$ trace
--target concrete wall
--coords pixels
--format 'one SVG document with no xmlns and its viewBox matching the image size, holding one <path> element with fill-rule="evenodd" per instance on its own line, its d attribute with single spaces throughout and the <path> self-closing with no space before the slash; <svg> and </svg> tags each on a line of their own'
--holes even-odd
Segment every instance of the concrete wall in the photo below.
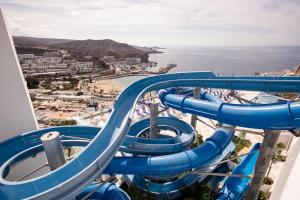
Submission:
<svg viewBox="0 0 300 200">
<path fill-rule="evenodd" d="M 300 197 L 299 180 L 300 182 L 299 176 L 300 178 L 300 138 L 296 138 L 291 146 L 290 150 L 289 150 L 287 159 L 281 171 L 280 172 L 279 176 L 275 183 L 272 194 L 271 195 L 270 200 L 290 200 L 299 199 Z"/>
<path fill-rule="evenodd" d="M 32 105 L 26 85 L 17 57 L 12 38 L 9 33 L 6 21 L 2 10 L 0 8 L 0 141 L 22 133 L 37 129 L 37 123 Z"/>
<path fill-rule="evenodd" d="M 299 199 L 300 195 L 299 184 L 300 178 L 299 180 L 300 174 L 300 138 L 296 138 L 293 143 L 289 151 L 289 153 L 286 162 L 285 162 L 283 167 L 278 178 L 275 183 L 272 194 L 270 200 L 279 200 L 294 199 Z"/>
</svg>

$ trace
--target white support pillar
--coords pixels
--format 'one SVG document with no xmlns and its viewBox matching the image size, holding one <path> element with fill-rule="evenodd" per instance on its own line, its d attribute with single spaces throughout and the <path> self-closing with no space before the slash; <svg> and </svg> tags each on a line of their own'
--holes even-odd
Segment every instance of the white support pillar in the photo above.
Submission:
<svg viewBox="0 0 300 200">
<path fill-rule="evenodd" d="M 2 10 L 0 8 L 0 141 L 4 140 L 22 133 L 37 129 L 38 127 L 33 108 L 26 85 L 17 56 L 13 42 L 12 38 L 8 30 L 7 24 Z"/>
<path fill-rule="evenodd" d="M 48 162 L 49 167 L 52 172 L 54 170 L 65 164 L 65 160 L 61 141 L 59 132 L 52 131 L 41 136 L 41 140 L 43 145 L 44 151 L 46 155 Z"/>
</svg>

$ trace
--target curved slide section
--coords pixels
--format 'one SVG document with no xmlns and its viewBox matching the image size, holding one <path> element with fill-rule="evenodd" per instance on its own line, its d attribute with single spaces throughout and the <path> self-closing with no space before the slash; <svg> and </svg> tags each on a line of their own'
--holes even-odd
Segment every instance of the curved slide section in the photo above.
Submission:
<svg viewBox="0 0 300 200">
<path fill-rule="evenodd" d="M 115 102 L 114 107 L 106 124 L 83 152 L 70 162 L 47 175 L 36 178 L 29 181 L 24 181 L 15 183 L 9 182 L 0 177 L 0 197 L 4 199 L 22 199 L 26 198 L 39 199 L 69 199 L 73 198 L 91 182 L 101 175 L 101 173 L 109 163 L 123 142 L 129 129 L 133 112 L 133 108 L 140 95 L 152 89 L 158 89 L 163 88 L 168 84 L 168 80 L 171 80 L 179 78 L 187 78 L 190 76 L 194 78 L 200 78 L 215 77 L 211 72 L 202 72 L 191 75 L 187 74 L 182 76 L 178 74 L 171 76 L 170 75 L 151 77 L 135 82 L 122 92 Z M 13 146 L 18 145 L 29 148 L 31 148 L 24 141 L 31 138 L 24 138 L 22 135 L 15 137 Z M 159 86 L 157 83 L 165 82 Z"/>
<path fill-rule="evenodd" d="M 201 145 L 194 149 L 174 154 L 150 157 L 115 157 L 109 164 L 103 173 L 114 174 L 132 174 L 158 176 L 165 176 L 179 174 L 183 172 L 188 171 L 195 168 L 204 167 L 220 159 L 220 155 L 230 153 L 235 147 L 229 146 L 231 142 L 233 135 L 233 131 L 225 129 L 217 129 L 216 132 Z"/>
<path fill-rule="evenodd" d="M 67 164 L 46 175 L 26 181 L 16 182 L 9 182 L 0 177 L 0 199 L 22 199 L 26 198 L 37 199 L 72 199 L 101 174 L 110 162 L 124 140 L 127 133 L 130 127 L 134 106 L 138 98 L 145 93 L 150 91 L 173 87 L 205 87 L 242 90 L 256 90 L 268 92 L 278 92 L 282 91 L 289 92 L 300 92 L 299 81 L 292 78 L 277 79 L 249 78 L 242 78 L 238 79 L 233 77 L 219 78 L 210 72 L 191 72 L 185 73 L 168 74 L 145 78 L 134 83 L 124 90 L 115 102 L 114 107 L 106 124 L 91 142 L 87 146 L 84 151 Z M 130 161 L 122 163 L 121 159 L 114 161 L 117 166 L 130 166 L 135 169 L 129 169 L 129 173 L 137 170 L 142 174 L 147 171 L 158 175 L 165 172 L 167 174 L 174 170 L 169 167 L 164 165 L 165 160 L 151 159 L 151 166 L 158 166 L 159 161 L 164 168 L 153 169 L 152 167 L 145 170 L 134 168 L 137 164 Z M 26 142 L 31 140 L 30 135 L 21 135 L 12 139 L 9 146 L 13 153 L 17 151 L 13 148 L 20 149 L 28 149 L 33 147 Z M 206 160 L 201 160 L 201 162 L 184 165 L 180 162 L 180 170 L 176 170 L 176 165 L 174 171 L 179 173 L 183 170 L 188 170 L 188 166 L 195 166 L 199 165 Z M 300 111 L 294 103 L 291 107 L 292 114 L 297 117 Z M 110 166 L 106 169 L 120 171 L 122 173 L 119 167 Z M 211 141 L 206 147 L 217 150 Z M 143 164 L 144 160 L 137 157 L 139 164 Z M 0 160 L 8 156 L 1 154 Z M 191 153 L 188 157 L 198 157 Z M 2 166 L 0 174 L 4 173 Z M 7 154 L 12 155 L 12 153 Z"/>
<path fill-rule="evenodd" d="M 150 118 L 139 121 L 131 126 L 129 131 L 124 142 L 120 147 L 120 151 L 136 154 L 149 154 L 151 155 L 168 154 L 180 152 L 191 146 L 194 140 L 195 136 L 193 129 L 190 125 L 185 122 L 174 117 L 158 117 L 159 128 L 168 130 L 172 131 L 176 133 L 176 138 L 153 139 L 137 137 L 144 132 L 149 130 L 150 124 Z M 205 91 L 200 94 L 200 99 L 205 100 L 212 102 L 218 103 L 222 103 L 222 100 L 215 96 Z M 192 91 L 188 90 L 186 92 L 190 93 Z"/>
<path fill-rule="evenodd" d="M 159 129 L 168 130 L 174 132 L 176 135 L 176 137 L 167 137 L 155 139 L 144 138 L 139 136 L 145 132 L 149 131 L 150 124 L 150 120 L 149 118 L 139 121 L 131 126 L 129 131 L 123 143 L 120 147 L 120 151 L 134 154 L 153 155 L 169 154 L 183 151 L 188 148 L 193 144 L 195 136 L 193 128 L 185 122 L 174 117 L 159 117 L 158 119 Z"/>
<path fill-rule="evenodd" d="M 212 102 L 204 101 L 175 94 L 173 94 L 174 90 L 165 90 L 159 90 L 159 96 L 161 100 L 164 105 L 181 111 L 212 119 L 224 124 L 229 124 L 234 126 L 238 126 L 250 128 L 254 128 L 270 130 L 284 130 L 295 129 L 300 127 L 300 102 L 291 102 L 274 104 L 254 105 L 245 105 L 222 103 L 220 104 Z"/>
<path fill-rule="evenodd" d="M 243 178 L 229 177 L 225 182 L 223 187 L 219 193 L 217 200 L 241 200 L 244 194 L 247 190 L 250 182 L 250 178 Z M 239 164 L 233 171 L 232 174 L 234 174 L 249 175 L 247 176 L 253 175 L 256 162 L 259 155 L 260 144 L 258 143 L 253 146 L 253 147 L 247 156 L 244 157 L 244 158 Z"/>
<path fill-rule="evenodd" d="M 160 184 L 149 181 L 137 175 L 147 176 L 174 177 L 174 175 L 178 174 L 198 168 L 204 168 L 209 165 L 223 160 L 228 154 L 234 150 L 234 146 L 231 141 L 233 136 L 233 131 L 222 129 L 218 129 L 213 136 L 209 138 L 200 146 L 194 149 L 168 155 L 157 156 L 127 157 L 115 157 L 104 171 L 103 173 L 114 174 L 130 174 L 136 176 L 128 178 L 138 186 L 149 191 L 158 193 L 163 192 L 173 192 L 192 184 L 199 179 L 198 175 L 187 175 L 177 180 L 163 184 L 164 187 Z M 88 144 L 88 140 L 77 139 L 69 140 L 67 136 L 82 138 L 91 138 L 97 134 L 99 128 L 89 127 L 81 127 L 72 126 L 68 127 L 55 127 L 37 131 L 35 131 L 25 135 L 32 138 L 31 148 L 23 150 L 19 149 L 16 155 L 11 157 L 7 162 L 3 164 L 5 159 L 0 161 L 5 172 L 4 176 L 9 173 L 10 167 L 12 167 L 21 160 L 31 155 L 37 154 L 43 150 L 39 137 L 43 134 L 50 131 L 58 131 L 63 136 L 62 141 L 65 146 L 84 146 Z M 10 141 L 9 139 L 6 143 L 4 142 L 0 148 L 1 150 L 6 148 Z M 212 171 L 216 166 L 205 169 L 206 172 Z"/>
<path fill-rule="evenodd" d="M 190 147 L 194 140 L 194 133 L 193 129 L 190 125 L 183 121 L 173 117 L 158 117 L 159 127 L 173 131 L 177 133 L 176 138 L 152 139 L 136 137 L 148 129 L 150 123 L 149 119 L 142 120 L 132 125 L 126 138 L 120 148 L 121 151 L 140 155 L 141 154 L 149 154 L 153 155 L 172 154 L 181 152 Z M 176 180 L 162 184 L 156 183 L 146 179 L 142 176 L 136 175 L 140 173 L 135 173 L 134 177 L 131 176 L 126 178 L 137 186 L 143 189 L 147 188 L 148 191 L 159 193 L 162 192 L 173 192 L 179 190 L 192 184 L 199 179 L 199 175 L 187 175 Z M 62 134 L 64 145 L 84 145 L 89 141 L 72 141 L 74 142 L 67 141 L 68 137 L 77 137 L 91 139 L 96 135 L 98 129 L 86 127 L 84 131 L 81 127 L 75 128 L 69 127 L 70 131 L 63 127 L 56 128 Z M 230 153 L 234 149 L 233 145 L 228 146 L 226 141 L 225 146 L 219 148 L 219 153 L 216 150 L 216 156 L 211 156 L 215 158 L 214 163 L 220 161 Z M 163 164 L 171 166 L 175 163 L 171 160 L 183 159 L 182 156 L 175 155 L 171 155 L 170 160 Z M 43 132 L 37 131 L 38 132 L 29 133 L 32 141 L 39 141 L 39 138 Z M 202 93 L 201 99 L 215 101 L 219 101 L 208 93 Z M 42 150 L 41 144 L 33 151 L 27 153 L 23 152 L 23 157 L 28 154 L 35 154 Z M 123 160 L 128 163 L 131 159 L 133 163 L 137 161 L 134 157 L 129 157 Z M 147 165 L 151 164 L 150 157 L 142 157 L 147 159 Z M 123 173 L 127 173 L 129 166 L 127 168 L 122 167 Z M 226 140 L 231 141 L 232 135 L 231 133 Z M 9 164 L 12 165 L 19 160 L 14 160 Z M 145 172 L 145 175 L 149 176 L 152 172 Z M 208 171 L 212 171 L 214 169 L 209 167 Z M 212 164 L 210 161 L 205 164 Z M 192 166 L 188 167 L 191 171 Z M 17 156 L 21 159 L 22 159 L 22 156 Z M 156 159 L 161 159 L 160 157 L 156 157 Z M 6 167 L 7 171 L 10 169 Z M 33 147 L 33 144 L 29 145 Z M 144 167 L 149 167 L 145 165 Z M 202 179 L 206 177 L 203 176 Z M 3 147 L 5 147 L 4 143 Z M 217 155 L 221 154 L 221 156 Z"/>
<path fill-rule="evenodd" d="M 89 186 L 74 199 L 76 200 L 80 200 L 89 195 L 89 199 L 100 200 L 130 200 L 130 198 L 127 194 L 126 192 L 125 192 L 114 184 L 112 183 L 105 183 L 101 184 L 93 184 Z"/>
</svg>

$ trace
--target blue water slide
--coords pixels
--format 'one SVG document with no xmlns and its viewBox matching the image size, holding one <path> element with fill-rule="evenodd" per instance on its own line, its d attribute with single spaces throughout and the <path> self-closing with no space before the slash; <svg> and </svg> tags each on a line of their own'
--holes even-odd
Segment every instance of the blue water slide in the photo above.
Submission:
<svg viewBox="0 0 300 200">
<path fill-rule="evenodd" d="M 246 77 L 239 78 L 233 77 L 220 78 L 209 72 L 190 72 L 188 73 L 182 73 L 168 74 L 150 77 L 137 81 L 124 90 L 116 100 L 114 107 L 106 124 L 86 147 L 84 151 L 77 156 L 64 166 L 55 170 L 48 174 L 31 180 L 16 182 L 10 182 L 5 180 L 2 175 L 6 172 L 2 166 L 0 169 L 0 199 L 22 199 L 26 198 L 35 199 L 72 199 L 77 195 L 93 181 L 102 174 L 103 170 L 106 169 L 110 172 L 115 173 L 125 173 L 119 168 L 125 166 L 129 167 L 128 173 L 135 172 L 142 174 L 149 172 L 155 175 L 179 173 L 183 170 L 189 170 L 189 166 L 195 167 L 204 163 L 206 159 L 185 165 L 178 161 L 175 162 L 180 164 L 178 169 L 175 165 L 173 167 L 167 166 L 165 160 L 154 158 L 147 159 L 138 157 L 134 160 L 129 160 L 125 161 L 120 158 L 111 161 L 123 142 L 130 127 L 134 107 L 139 97 L 147 92 L 166 88 L 177 87 L 188 87 L 219 88 L 237 90 L 246 90 L 270 92 L 300 92 L 299 79 L 291 78 L 281 78 L 272 79 L 268 78 Z M 3 150 L 0 144 L 1 152 L 7 152 L 7 149 L 11 150 L 8 155 L 14 156 L 13 152 L 17 152 L 22 149 L 30 149 L 35 141 L 31 141 L 31 135 L 24 134 L 13 138 L 6 147 L 8 148 Z M 289 107 L 293 116 L 299 116 L 298 106 L 291 103 Z M 218 150 L 217 145 L 215 148 L 212 140 L 203 145 L 212 150 Z M 145 161 L 151 161 L 151 164 L 145 169 L 141 169 L 137 164 L 146 164 Z M 183 152 L 179 154 L 186 158 L 183 162 L 189 162 L 188 157 L 198 157 L 191 152 L 189 156 L 185 156 Z M 0 154 L 0 160 L 5 160 L 6 154 Z M 206 155 L 199 146 L 198 153 Z M 163 166 L 165 169 L 159 168 L 155 168 L 155 166 Z M 220 137 L 226 135 L 225 130 Z M 297 119 L 292 121 L 297 124 Z M 207 161 L 214 159 L 210 157 Z M 162 158 L 167 158 L 162 156 L 158 156 Z M 113 166 L 109 163 L 115 163 Z"/>
<path fill-rule="evenodd" d="M 171 137 L 162 139 L 152 139 L 136 137 L 138 136 L 149 128 L 150 120 L 146 119 L 139 121 L 131 126 L 127 136 L 120 148 L 121 151 L 137 154 L 146 154 L 157 155 L 175 153 L 184 151 L 186 148 L 190 147 L 194 140 L 194 133 L 193 129 L 190 125 L 183 121 L 173 117 L 158 117 L 159 127 L 168 129 L 177 133 L 175 138 Z M 141 176 L 136 175 L 135 173 L 134 178 L 128 176 L 127 180 L 131 179 L 132 183 L 143 189 L 147 188 L 148 191 L 159 193 L 162 192 L 166 192 L 170 193 L 179 190 L 192 184 L 199 179 L 198 175 L 190 175 L 182 176 L 176 180 L 169 182 L 166 181 L 163 185 L 150 181 Z M 66 128 L 60 127 L 55 129 L 60 132 L 63 137 L 63 141 L 64 145 L 67 145 L 66 140 L 75 137 L 90 139 L 96 135 L 98 129 L 86 127 L 86 131 L 78 127 L 79 131 L 72 127 L 68 127 L 69 130 L 65 130 Z M 216 156 L 215 163 L 221 160 L 226 156 L 234 149 L 233 145 L 229 146 L 225 144 L 226 150 L 224 150 L 221 156 Z M 219 101 L 217 98 L 213 97 L 208 93 L 204 92 L 200 97 L 205 100 Z M 37 141 L 43 132 L 37 131 L 26 135 L 31 135 L 31 139 L 36 138 L 32 141 Z M 35 151 L 28 152 L 29 155 L 38 153 L 38 151 L 42 151 L 41 144 Z M 84 145 L 88 142 L 78 141 L 74 142 L 75 145 Z M 172 159 L 181 159 L 180 156 L 173 155 Z M 11 166 L 18 161 L 17 159 L 10 163 Z M 122 167 L 123 173 L 126 173 L 127 168 Z M 130 157 L 123 160 L 136 159 Z M 208 171 L 212 171 L 214 169 L 209 167 Z M 174 162 L 167 164 L 171 166 Z M 229 141 L 231 140 L 232 135 L 231 133 Z M 205 164 L 212 164 L 210 161 Z M 23 156 L 18 156 L 20 160 Z M 23 157 L 27 154 L 24 152 Z M 151 173 L 147 172 L 148 176 Z"/>
<path fill-rule="evenodd" d="M 220 156 L 222 155 L 223 151 L 225 151 L 232 139 L 233 135 L 233 131 L 225 129 L 217 129 L 216 132 L 201 145 L 194 149 L 182 152 L 169 155 L 156 156 L 152 157 L 115 157 L 105 169 L 103 173 L 114 174 L 133 174 L 146 175 L 159 176 L 179 174 L 183 172 L 188 171 L 195 168 L 204 167 L 210 164 Z M 228 150 L 232 152 L 232 149 Z"/>
<path fill-rule="evenodd" d="M 90 186 L 86 187 L 84 191 L 79 194 L 75 199 L 76 200 L 80 200 L 88 196 L 89 198 L 87 199 L 100 200 L 130 200 L 130 198 L 127 194 L 126 192 L 125 192 L 114 184 L 112 183 L 102 183 L 98 184 L 91 184 Z"/>
<path fill-rule="evenodd" d="M 174 138 L 157 139 L 153 139 L 138 137 L 140 134 L 146 131 L 149 131 L 150 123 L 150 118 L 139 121 L 131 126 L 129 131 L 124 142 L 120 147 L 120 151 L 136 154 L 151 154 L 149 155 L 169 154 L 173 153 L 180 152 L 191 146 L 194 140 L 194 133 L 193 129 L 190 125 L 185 122 L 174 117 L 158 117 L 159 128 L 169 130 L 175 132 L 177 136 Z M 217 103 L 221 103 L 223 101 L 217 97 L 212 95 L 206 91 L 200 93 L 200 99 Z"/>
<path fill-rule="evenodd" d="M 153 183 L 136 175 L 166 177 L 170 176 L 172 177 L 189 170 L 201 167 L 206 169 L 204 171 L 212 171 L 215 167 L 204 168 L 208 165 L 216 163 L 224 159 L 228 154 L 234 150 L 234 146 L 231 141 L 232 140 L 233 132 L 225 129 L 219 129 L 212 137 L 206 140 L 204 144 L 194 149 L 162 156 L 122 157 L 115 157 L 103 173 L 114 174 L 130 174 L 135 175 L 134 180 L 130 180 L 138 186 L 144 189 L 148 187 L 148 191 L 159 193 L 160 192 L 166 192 L 170 193 L 192 184 L 199 179 L 198 175 L 187 175 L 175 181 L 167 182 L 161 188 L 161 184 Z M 43 151 L 42 145 L 39 139 L 42 134 L 51 131 L 57 131 L 61 133 L 64 146 L 86 146 L 90 141 L 82 139 L 85 138 L 93 138 L 99 130 L 99 128 L 89 127 L 81 127 L 72 126 L 68 127 L 55 127 L 32 132 L 23 135 L 33 140 L 28 140 L 28 145 L 32 148 L 26 148 L 20 151 L 20 148 L 13 149 L 15 156 L 7 155 L 7 157 L 1 160 L 1 164 L 5 171 L 4 176 L 9 173 L 10 167 L 12 167 L 21 160 L 25 158 Z M 7 146 L 9 146 L 10 140 L 8 140 L 2 144 L 0 148 L 6 149 Z M 162 144 L 162 148 L 158 148 L 157 151 L 161 152 L 165 149 Z M 133 127 L 147 120 L 142 120 L 133 125 Z M 176 118 L 162 118 L 172 121 Z M 76 137 L 79 139 L 70 140 L 70 137 Z M 189 132 L 193 133 L 192 128 L 187 124 L 190 129 Z M 177 152 L 177 148 L 174 148 L 173 152 Z M 5 163 L 4 163 L 6 159 L 10 159 Z M 176 119 L 178 123 L 181 120 Z M 164 163 L 160 161 L 164 159 Z M 145 187 L 147 183 L 149 185 Z"/>
<path fill-rule="evenodd" d="M 278 103 L 258 105 L 246 105 L 223 103 L 218 103 L 205 101 L 192 98 L 175 94 L 173 94 L 173 90 L 164 89 L 159 91 L 159 96 L 161 100 L 164 105 L 184 112 L 193 114 L 211 119 L 216 120 L 220 123 L 229 124 L 235 126 L 239 126 L 243 127 L 263 129 L 270 130 L 284 130 L 295 129 L 300 127 L 300 102 L 294 102 Z M 297 86 L 300 88 L 300 84 L 298 82 Z"/>
<path fill-rule="evenodd" d="M 243 196 L 246 191 L 247 190 L 251 180 L 248 178 L 246 178 L 228 177 L 224 183 L 224 185 L 218 195 L 218 200 L 238 200 L 242 199 Z M 256 143 L 252 148 L 248 154 L 243 159 L 239 164 L 233 171 L 232 174 L 246 175 L 247 176 L 253 175 L 256 162 L 259 155 L 260 143 Z"/>
<path fill-rule="evenodd" d="M 154 155 L 170 154 L 172 153 L 181 152 L 188 148 L 193 144 L 195 136 L 193 128 L 185 122 L 174 117 L 158 117 L 158 128 L 164 130 L 168 130 L 174 132 L 176 135 L 176 137 L 167 137 L 152 139 L 141 137 L 137 137 L 142 134 L 149 131 L 150 124 L 150 120 L 149 118 L 139 121 L 131 126 L 129 131 L 123 143 L 120 147 L 120 151 L 129 153 L 133 154 Z"/>
</svg>

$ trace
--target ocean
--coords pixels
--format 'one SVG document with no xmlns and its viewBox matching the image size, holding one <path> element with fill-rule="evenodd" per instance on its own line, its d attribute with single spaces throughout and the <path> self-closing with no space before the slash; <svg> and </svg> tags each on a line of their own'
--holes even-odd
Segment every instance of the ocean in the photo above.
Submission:
<svg viewBox="0 0 300 200">
<path fill-rule="evenodd" d="M 171 47 L 164 49 L 159 49 L 164 53 L 154 54 L 150 54 L 149 59 L 150 61 L 154 61 L 158 63 L 158 67 L 166 66 L 168 64 L 173 63 L 179 65 L 173 69 L 169 72 L 201 71 L 211 71 L 220 76 L 252 76 L 256 72 L 282 71 L 286 69 L 294 70 L 300 63 L 300 46 L 284 46 L 264 47 L 260 46 L 246 47 L 214 47 Z M 143 77 L 127 77 L 116 80 L 123 85 L 127 85 Z"/>
</svg>

